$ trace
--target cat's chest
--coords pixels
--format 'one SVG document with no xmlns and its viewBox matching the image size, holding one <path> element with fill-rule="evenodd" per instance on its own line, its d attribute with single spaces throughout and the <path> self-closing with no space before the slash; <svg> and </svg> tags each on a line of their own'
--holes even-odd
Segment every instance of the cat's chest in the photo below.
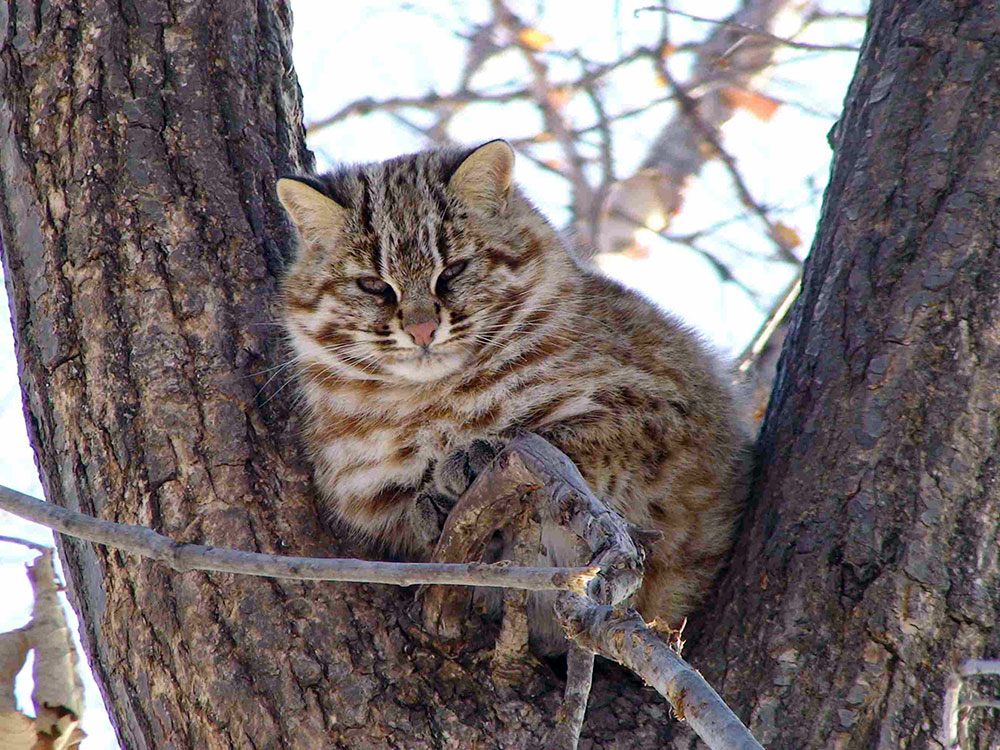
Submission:
<svg viewBox="0 0 1000 750">
<path fill-rule="evenodd" d="M 336 443 L 343 454 L 355 454 L 357 459 L 372 461 L 390 458 L 405 459 L 412 466 L 412 459 L 435 460 L 477 438 L 498 436 L 513 429 L 539 430 L 592 411 L 596 406 L 585 383 L 543 382 L 507 382 L 498 387 L 474 390 L 456 387 L 412 393 L 388 388 L 371 390 L 362 397 L 349 392 L 328 392 L 320 395 L 321 402 L 314 413 L 318 424 L 314 437 L 328 448 Z"/>
</svg>

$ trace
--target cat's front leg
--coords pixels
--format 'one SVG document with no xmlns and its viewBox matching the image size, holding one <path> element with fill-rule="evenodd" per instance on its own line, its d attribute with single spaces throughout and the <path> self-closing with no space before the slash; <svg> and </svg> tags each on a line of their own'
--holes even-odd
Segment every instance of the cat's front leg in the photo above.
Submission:
<svg viewBox="0 0 1000 750">
<path fill-rule="evenodd" d="M 448 515 L 456 500 L 435 492 L 432 480 L 417 494 L 406 509 L 405 521 L 411 540 L 412 552 L 421 560 L 430 560 L 435 549 Z"/>
<path fill-rule="evenodd" d="M 433 472 L 418 490 L 407 508 L 405 522 L 412 541 L 413 552 L 422 559 L 430 559 L 451 510 L 479 474 L 485 470 L 503 447 L 504 441 L 477 439 L 462 447 L 453 451 L 435 465 Z"/>
</svg>

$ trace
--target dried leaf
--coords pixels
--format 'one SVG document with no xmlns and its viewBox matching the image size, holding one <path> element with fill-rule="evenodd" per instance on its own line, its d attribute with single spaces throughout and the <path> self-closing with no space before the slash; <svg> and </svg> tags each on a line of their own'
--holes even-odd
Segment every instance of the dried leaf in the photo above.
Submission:
<svg viewBox="0 0 1000 750">
<path fill-rule="evenodd" d="M 633 260 L 642 260 L 650 257 L 651 252 L 649 246 L 639 242 L 635 242 L 627 246 L 620 252 L 623 256 Z"/>
<path fill-rule="evenodd" d="M 677 51 L 677 47 L 670 43 L 666 43 L 661 46 L 660 50 L 660 54 L 661 58 L 665 60 Z"/>
<path fill-rule="evenodd" d="M 537 29 L 532 27 L 528 27 L 521 30 L 518 34 L 518 38 L 521 44 L 530 49 L 537 51 L 543 50 L 552 44 L 554 40 L 552 37 Z"/>
<path fill-rule="evenodd" d="M 665 88 L 668 86 L 668 82 L 664 76 L 660 73 L 656 73 L 654 79 L 656 86 L 660 88 Z"/>
<path fill-rule="evenodd" d="M 699 153 L 706 159 L 712 159 L 717 157 L 719 153 L 715 146 L 711 143 L 707 141 L 702 141 L 699 145 Z"/>
<path fill-rule="evenodd" d="M 801 237 L 796 230 L 780 222 L 775 225 L 773 232 L 773 238 L 785 248 L 790 249 L 797 247 L 802 243 Z"/>
<path fill-rule="evenodd" d="M 542 163 L 554 170 L 561 171 L 566 167 L 565 162 L 559 159 L 553 158 L 548 159 L 544 159 Z"/>
<path fill-rule="evenodd" d="M 573 92 L 567 87 L 553 88 L 549 93 L 547 98 L 550 105 L 557 110 L 562 110 L 569 102 L 573 96 Z"/>
<path fill-rule="evenodd" d="M 734 108 L 745 109 L 762 121 L 767 122 L 771 120 L 781 105 L 774 99 L 758 92 L 744 90 L 742 89 L 730 88 L 723 91 L 723 95 L 728 104 Z"/>
<path fill-rule="evenodd" d="M 554 141 L 555 137 L 553 133 L 549 131 L 544 131 L 537 134 L 532 140 L 536 143 L 542 143 Z"/>
<path fill-rule="evenodd" d="M 760 424 L 762 421 L 766 413 L 766 404 L 756 407 L 753 412 L 752 418 L 756 424 Z M 763 584 L 767 583 L 766 582 L 766 576 L 762 582 L 762 588 L 767 588 Z"/>
</svg>

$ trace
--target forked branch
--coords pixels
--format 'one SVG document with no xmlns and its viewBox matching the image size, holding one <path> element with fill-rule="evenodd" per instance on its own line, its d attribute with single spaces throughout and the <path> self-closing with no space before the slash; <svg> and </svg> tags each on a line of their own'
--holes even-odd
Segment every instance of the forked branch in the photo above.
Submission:
<svg viewBox="0 0 1000 750">
<path fill-rule="evenodd" d="M 563 750 L 576 748 L 585 710 L 593 662 L 590 654 L 597 653 L 627 667 L 668 699 L 677 717 L 686 721 L 710 748 L 717 750 L 763 750 L 721 697 L 634 611 L 623 606 L 642 584 L 642 542 L 649 533 L 632 525 L 594 496 L 571 460 L 544 439 L 528 434 L 508 443 L 489 470 L 482 474 L 453 508 L 433 559 L 442 562 L 480 553 L 495 532 L 524 517 L 534 511 L 542 524 L 556 524 L 573 532 L 579 540 L 581 561 L 588 559 L 599 572 L 588 584 L 586 594 L 564 593 L 556 601 L 556 615 L 571 640 L 566 693 L 549 746 Z M 425 620 L 430 628 L 445 637 L 456 637 L 469 604 L 469 591 L 441 587 L 428 591 L 424 601 Z"/>
</svg>

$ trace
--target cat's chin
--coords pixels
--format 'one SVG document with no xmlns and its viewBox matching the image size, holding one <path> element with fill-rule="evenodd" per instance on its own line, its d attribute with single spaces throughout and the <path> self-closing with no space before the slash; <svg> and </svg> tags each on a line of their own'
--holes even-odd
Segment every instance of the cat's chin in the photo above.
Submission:
<svg viewBox="0 0 1000 750">
<path fill-rule="evenodd" d="M 460 370 L 464 366 L 465 357 L 457 353 L 434 353 L 429 355 L 421 355 L 405 360 L 389 363 L 383 365 L 392 375 L 417 383 L 423 383 L 439 380 Z"/>
</svg>

